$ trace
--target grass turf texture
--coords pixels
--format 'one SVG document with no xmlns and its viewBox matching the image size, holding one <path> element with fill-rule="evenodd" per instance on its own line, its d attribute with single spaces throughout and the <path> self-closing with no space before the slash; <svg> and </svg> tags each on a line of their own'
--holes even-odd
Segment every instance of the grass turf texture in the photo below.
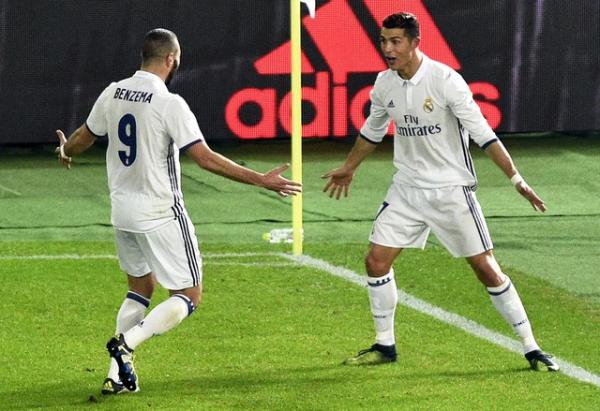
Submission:
<svg viewBox="0 0 600 411">
<path fill-rule="evenodd" d="M 97 395 L 108 364 L 103 347 L 113 330 L 116 312 L 126 290 L 116 261 L 1 260 L 0 369 L 0 409 L 88 409 L 137 409 L 145 406 L 157 409 L 355 409 L 489 409 L 495 407 L 518 409 L 594 409 L 600 405 L 599 389 L 564 376 L 528 372 L 523 358 L 407 308 L 399 308 L 396 322 L 400 364 L 357 370 L 339 366 L 342 359 L 371 344 L 372 326 L 365 289 L 307 267 L 249 266 L 244 262 L 283 262 L 272 256 L 225 260 L 207 258 L 205 270 L 205 300 L 198 312 L 179 328 L 140 347 L 136 360 L 143 392 L 133 397 L 103 398 Z M 490 163 L 474 150 L 481 186 L 478 195 L 486 213 L 499 258 L 519 288 L 542 347 L 597 374 L 600 370 L 597 349 L 600 337 L 598 279 L 593 275 L 598 264 L 596 200 L 600 189 L 588 176 L 597 175 L 600 146 L 594 139 L 508 141 L 522 173 L 550 205 L 549 217 L 535 216 Z M 74 254 L 113 253 L 103 160 L 98 152 L 84 156 L 69 174 L 58 168 L 50 153 L 20 155 L 1 156 L 0 255 Z M 392 174 L 390 146 L 384 146 L 359 170 L 350 198 L 338 205 L 321 194 L 320 174 L 339 164 L 350 147 L 342 144 L 308 144 L 305 153 L 306 253 L 360 273 L 371 219 L 384 195 Z M 220 179 L 185 163 L 184 192 L 204 253 L 288 250 L 260 242 L 262 232 L 289 224 L 289 204 L 278 197 Z M 456 261 L 435 245 L 424 252 L 409 251 L 397 262 L 398 284 L 407 292 L 507 335 L 513 336 L 462 259 Z M 287 147 L 261 145 L 222 150 L 235 159 L 264 170 L 286 160 Z M 153 306 L 166 295 L 156 294 Z"/>
<path fill-rule="evenodd" d="M 299 266 L 268 266 L 286 261 L 275 257 L 216 258 L 215 253 L 274 251 L 265 245 L 245 247 L 226 244 L 206 246 L 205 303 L 184 324 L 165 336 L 152 339 L 138 349 L 136 363 L 143 391 L 139 395 L 106 398 L 97 395 L 109 360 L 102 346 L 113 331 L 113 319 L 126 290 L 115 260 L 4 260 L 2 342 L 0 409 L 135 409 L 150 407 L 156 409 L 489 409 L 491 404 L 502 404 L 503 409 L 572 409 L 591 409 L 598 401 L 598 388 L 572 380 L 564 375 L 529 372 L 525 359 L 402 306 L 398 310 L 396 323 L 400 356 L 398 365 L 356 369 L 339 365 L 344 358 L 371 343 L 372 327 L 365 290 L 321 271 Z M 461 260 L 450 260 L 438 249 L 422 252 L 408 252 L 397 267 L 403 274 L 399 284 L 407 291 L 510 336 L 510 331 L 491 306 L 485 293 Z M 599 373 L 600 363 L 593 353 L 598 344 L 598 334 L 590 325 L 594 317 L 577 299 L 534 278 L 511 272 L 528 307 L 540 341 L 561 356 Z M 18 247 L 2 245 L 1 254 L 69 254 L 112 253 L 112 243 L 28 243 Z M 362 245 L 350 245 L 345 251 L 334 245 L 307 246 L 307 253 L 359 271 Z M 153 307 L 166 296 L 161 292 L 155 296 Z M 451 297 L 449 290 L 460 293 L 460 302 Z M 589 335 L 566 332 L 573 330 L 587 330 Z M 14 289 L 19 289 L 18 298 L 10 298 Z M 442 281 L 431 281 L 432 274 Z"/>
</svg>

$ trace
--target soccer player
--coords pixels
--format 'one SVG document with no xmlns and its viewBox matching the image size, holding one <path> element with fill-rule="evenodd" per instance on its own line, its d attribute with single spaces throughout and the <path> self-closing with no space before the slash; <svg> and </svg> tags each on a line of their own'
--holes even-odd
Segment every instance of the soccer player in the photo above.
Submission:
<svg viewBox="0 0 600 411">
<path fill-rule="evenodd" d="M 397 169 L 388 193 L 375 218 L 368 253 L 365 259 L 370 304 L 376 332 L 375 344 L 345 362 L 350 365 L 373 364 L 396 361 L 394 318 L 398 295 L 392 264 L 403 248 L 423 248 L 431 230 L 453 256 L 466 258 L 478 278 L 486 287 L 493 304 L 522 340 L 525 357 L 533 369 L 559 370 L 558 365 L 537 345 L 526 313 L 515 287 L 499 266 L 492 252 L 493 247 L 483 214 L 475 194 L 477 179 L 468 147 L 470 137 L 478 144 L 511 181 L 515 188 L 536 210 L 544 212 L 547 206 L 519 174 L 508 152 L 489 126 L 473 99 L 467 84 L 459 74 L 447 66 L 429 58 L 419 50 L 420 36 L 419 24 L 414 14 L 398 13 L 386 17 L 380 32 L 380 46 L 389 68 L 378 75 L 372 91 L 370 112 L 350 153 L 342 166 L 327 173 L 322 177 L 328 179 L 323 191 L 339 200 L 342 193 L 346 196 L 356 169 L 385 136 L 390 120 L 394 120 L 394 164 Z"/>
<path fill-rule="evenodd" d="M 163 334 L 175 327 L 196 309 L 202 294 L 202 262 L 193 224 L 185 208 L 181 188 L 179 152 L 186 152 L 200 167 L 233 180 L 266 188 L 283 196 L 294 195 L 302 190 L 300 184 L 280 176 L 289 166 L 283 165 L 263 174 L 239 165 L 209 148 L 194 115 L 182 97 L 169 92 L 167 86 L 175 74 L 180 63 L 181 51 L 176 34 L 166 29 L 154 29 L 147 33 L 143 43 L 141 68 L 131 77 L 109 85 L 99 96 L 86 121 L 66 140 L 62 131 L 56 130 L 61 144 L 57 149 L 59 161 L 69 169 L 72 156 L 78 155 L 90 147 L 98 137 L 108 135 L 106 162 L 112 210 L 111 221 L 115 228 L 116 248 L 121 269 L 127 273 L 129 290 L 118 312 L 116 320 L 116 336 L 106 344 L 112 363 L 102 389 L 104 395 L 139 391 L 139 384 L 132 360 L 132 352 L 149 337 Z M 169 290 L 170 298 L 159 304 L 145 316 L 156 282 Z"/>
</svg>

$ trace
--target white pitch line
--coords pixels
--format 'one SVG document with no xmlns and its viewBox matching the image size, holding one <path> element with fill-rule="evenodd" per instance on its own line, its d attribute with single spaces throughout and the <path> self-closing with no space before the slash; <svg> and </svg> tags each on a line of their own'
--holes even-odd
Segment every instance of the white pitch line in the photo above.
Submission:
<svg viewBox="0 0 600 411">
<path fill-rule="evenodd" d="M 117 255 L 107 254 L 89 254 L 85 255 L 77 254 L 58 254 L 54 255 L 8 255 L 0 256 L 0 260 L 75 260 L 98 259 L 117 259 Z M 282 253 L 206 253 L 202 256 L 210 259 L 215 258 L 229 258 L 252 257 L 260 257 L 265 256 L 280 257 Z"/>
<path fill-rule="evenodd" d="M 19 192 L 9 188 L 5 186 L 0 184 L 0 189 L 1 189 L 8 192 L 18 196 L 22 196 L 22 193 Z"/>
<path fill-rule="evenodd" d="M 0 256 L 0 260 L 77 260 L 100 259 L 107 259 L 116 260 L 117 258 L 115 255 L 105 254 L 88 255 L 70 254 L 61 254 L 59 255 L 20 255 L 12 256 L 10 255 Z"/>
<path fill-rule="evenodd" d="M 470 334 L 478 337 L 513 352 L 523 356 L 521 343 L 513 339 L 489 329 L 473 321 L 461 316 L 444 310 L 425 301 L 415 297 L 399 289 L 399 299 L 398 303 L 430 316 L 461 329 Z M 333 265 L 325 261 L 305 255 L 296 257 L 288 254 L 280 253 L 281 257 L 294 261 L 305 266 L 316 268 L 366 288 L 367 286 L 366 279 L 355 272 L 346 268 Z M 554 360 L 561 366 L 561 373 L 578 380 L 600 387 L 600 376 L 555 356 Z"/>
</svg>

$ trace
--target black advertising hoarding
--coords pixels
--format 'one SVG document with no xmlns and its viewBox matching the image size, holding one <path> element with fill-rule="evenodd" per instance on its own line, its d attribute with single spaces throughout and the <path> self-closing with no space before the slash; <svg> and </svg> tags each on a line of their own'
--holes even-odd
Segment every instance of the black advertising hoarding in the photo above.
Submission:
<svg viewBox="0 0 600 411">
<path fill-rule="evenodd" d="M 0 3 L 0 143 L 54 142 L 56 127 L 72 131 L 84 121 L 98 94 L 108 83 L 131 75 L 139 66 L 139 51 L 144 32 L 155 27 L 167 27 L 178 34 L 183 51 L 181 68 L 170 89 L 186 98 L 207 139 L 259 139 L 286 138 L 289 134 L 289 0 L 115 1 L 70 0 L 62 1 L 26 0 L 5 0 Z M 420 19 L 422 34 L 421 50 L 462 73 L 490 124 L 497 132 L 600 130 L 600 2 L 575 0 L 452 1 L 410 0 L 317 0 L 317 12 L 314 21 L 303 11 L 303 133 L 306 138 L 342 138 L 355 135 L 368 110 L 368 94 L 378 71 L 386 69 L 377 44 L 379 23 L 388 14 L 402 10 L 413 12 Z"/>
</svg>

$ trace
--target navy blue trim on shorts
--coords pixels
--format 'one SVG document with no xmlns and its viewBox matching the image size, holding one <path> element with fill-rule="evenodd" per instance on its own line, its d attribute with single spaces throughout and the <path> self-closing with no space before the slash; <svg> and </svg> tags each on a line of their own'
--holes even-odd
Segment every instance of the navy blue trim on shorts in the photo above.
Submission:
<svg viewBox="0 0 600 411">
<path fill-rule="evenodd" d="M 481 149 L 485 150 L 492 144 L 497 142 L 498 140 L 498 138 L 494 138 L 488 141 L 484 144 L 481 147 Z"/>
<path fill-rule="evenodd" d="M 471 189 L 467 187 L 463 187 L 463 191 L 471 214 L 473 218 L 480 238 L 483 246 L 486 251 L 493 248 L 482 217 L 478 212 L 476 205 L 471 195 L 472 193 Z"/>
<path fill-rule="evenodd" d="M 184 247 L 187 259 L 188 266 L 192 279 L 194 287 L 199 285 L 199 280 L 200 272 L 199 265 L 197 260 L 193 242 L 191 237 L 191 233 L 187 222 L 187 218 L 184 214 L 177 217 L 177 218 L 182 234 L 184 242 Z"/>
<path fill-rule="evenodd" d="M 385 201 L 384 200 L 380 209 L 374 219 L 374 220 L 378 220 L 377 219 L 381 214 L 389 205 L 390 204 Z"/>
<path fill-rule="evenodd" d="M 193 286 L 199 286 L 200 271 L 198 262 L 196 256 L 194 244 L 191 237 L 191 232 L 188 225 L 188 220 L 183 206 L 180 201 L 181 195 L 177 178 L 177 171 L 174 156 L 174 143 L 172 139 L 168 149 L 167 161 L 169 177 L 173 194 L 173 205 L 171 208 L 174 214 L 174 218 L 178 221 L 184 243 L 184 247 L 187 259 L 188 266 L 192 279 Z"/>
<path fill-rule="evenodd" d="M 181 148 L 180 147 L 180 152 L 182 152 L 182 153 L 186 151 L 192 146 L 198 143 L 200 143 L 204 142 L 204 140 L 200 138 L 199 138 L 187 144 Z"/>
<path fill-rule="evenodd" d="M 512 283 L 509 279 L 509 284 L 502 290 L 498 292 L 493 292 L 488 290 L 489 295 L 498 296 L 504 293 L 509 290 L 512 284 Z"/>
<path fill-rule="evenodd" d="M 359 137 L 363 138 L 363 139 L 372 144 L 377 145 L 381 143 L 379 142 L 377 142 L 372 140 L 365 136 L 361 133 L 359 133 Z"/>
<path fill-rule="evenodd" d="M 148 308 L 150 304 L 150 300 L 139 294 L 132 291 L 129 291 L 126 296 L 126 298 L 130 299 L 139 303 L 143 305 L 147 308 Z"/>
</svg>

